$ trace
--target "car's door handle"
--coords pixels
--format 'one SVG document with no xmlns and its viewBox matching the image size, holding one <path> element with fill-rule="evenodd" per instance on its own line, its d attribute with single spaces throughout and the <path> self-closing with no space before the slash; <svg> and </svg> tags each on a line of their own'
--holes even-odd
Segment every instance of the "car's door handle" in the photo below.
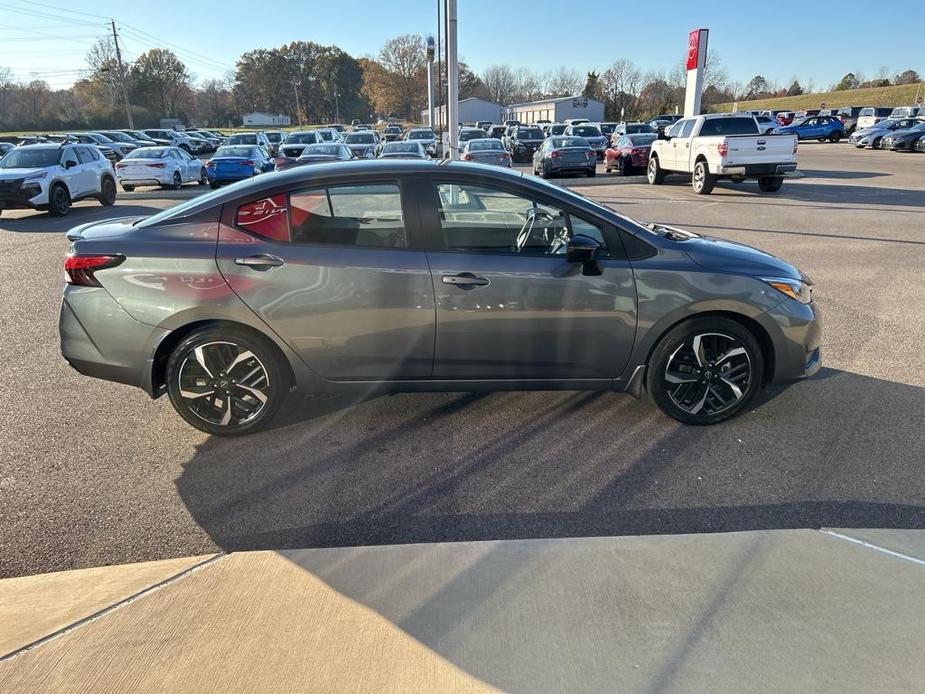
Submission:
<svg viewBox="0 0 925 694">
<path fill-rule="evenodd" d="M 486 278 L 476 276 L 472 273 L 465 272 L 454 275 L 444 275 L 442 278 L 442 283 L 457 286 L 464 289 L 472 289 L 479 286 L 486 286 L 490 284 L 490 280 Z"/>
<path fill-rule="evenodd" d="M 244 257 L 235 258 L 234 262 L 237 265 L 249 267 L 252 269 L 262 271 L 267 270 L 284 265 L 285 261 L 281 258 L 270 254 L 263 253 L 255 255 Z"/>
</svg>

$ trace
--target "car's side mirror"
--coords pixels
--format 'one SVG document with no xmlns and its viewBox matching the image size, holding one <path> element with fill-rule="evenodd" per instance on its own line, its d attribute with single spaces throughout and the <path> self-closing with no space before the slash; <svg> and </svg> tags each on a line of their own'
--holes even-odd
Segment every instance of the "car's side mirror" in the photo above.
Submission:
<svg viewBox="0 0 925 694">
<path fill-rule="evenodd" d="M 77 165 L 77 162 L 73 160 L 68 160 L 63 163 L 66 170 L 74 167 Z"/>
<path fill-rule="evenodd" d="M 566 248 L 566 262 L 574 264 L 579 264 L 583 265 L 583 274 L 588 275 L 600 275 L 602 271 L 597 261 L 597 256 L 602 245 L 596 240 L 588 236 L 580 234 L 576 234 L 569 241 Z"/>
</svg>

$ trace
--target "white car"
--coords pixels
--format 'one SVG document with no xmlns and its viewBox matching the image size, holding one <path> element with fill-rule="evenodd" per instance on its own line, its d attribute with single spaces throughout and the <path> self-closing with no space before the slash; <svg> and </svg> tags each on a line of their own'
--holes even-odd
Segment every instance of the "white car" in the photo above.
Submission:
<svg viewBox="0 0 925 694">
<path fill-rule="evenodd" d="M 129 192 L 142 185 L 155 185 L 179 190 L 183 183 L 194 182 L 204 186 L 208 181 L 204 163 L 178 147 L 143 147 L 133 151 L 115 165 L 116 177 L 123 190 Z"/>
<path fill-rule="evenodd" d="M 64 142 L 24 145 L 14 148 L 0 159 L 0 209 L 30 209 L 47 210 L 51 216 L 62 216 L 67 214 L 73 202 L 87 198 L 95 198 L 103 205 L 110 206 L 115 203 L 117 191 L 111 165 L 96 146 Z"/>
</svg>

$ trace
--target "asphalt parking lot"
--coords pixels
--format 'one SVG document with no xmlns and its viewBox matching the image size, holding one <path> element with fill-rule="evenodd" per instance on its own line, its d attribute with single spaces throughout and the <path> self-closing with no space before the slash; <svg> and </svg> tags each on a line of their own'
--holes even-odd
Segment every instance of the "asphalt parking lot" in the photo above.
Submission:
<svg viewBox="0 0 925 694">
<path fill-rule="evenodd" d="M 0 413 L 0 575 L 6 576 L 230 550 L 489 539 L 702 532 L 823 526 L 925 528 L 925 174 L 925 156 L 856 150 L 848 145 L 800 144 L 801 179 L 788 180 L 778 195 L 759 195 L 756 183 L 720 183 L 712 196 L 697 196 L 680 176 L 661 187 L 648 186 L 642 177 L 599 176 L 560 182 L 639 219 L 664 222 L 760 247 L 796 264 L 813 278 L 824 323 L 823 370 L 810 381 L 765 392 L 750 411 L 727 424 L 706 428 L 684 427 L 628 395 L 593 393 L 401 394 L 355 402 L 329 398 L 293 403 L 276 429 L 243 439 L 212 438 L 185 425 L 164 398 L 154 402 L 137 389 L 81 377 L 58 354 L 57 324 L 66 228 L 94 219 L 153 212 L 197 192 L 195 187 L 178 192 L 121 193 L 114 209 L 79 202 L 63 221 L 34 213 L 6 212 L 0 219 Z"/>
</svg>

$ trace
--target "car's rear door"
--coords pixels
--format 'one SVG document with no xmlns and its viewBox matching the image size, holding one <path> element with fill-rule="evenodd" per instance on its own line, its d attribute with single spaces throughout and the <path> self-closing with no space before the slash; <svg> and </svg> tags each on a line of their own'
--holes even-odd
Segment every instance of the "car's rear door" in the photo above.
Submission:
<svg viewBox="0 0 925 694">
<path fill-rule="evenodd" d="M 217 256 L 219 269 L 237 295 L 304 359 L 305 363 L 324 379 L 376 381 L 429 378 L 432 370 L 434 343 L 434 293 L 425 251 L 415 247 L 419 224 L 400 181 L 388 178 L 360 183 L 355 178 L 325 185 L 314 183 L 263 194 L 224 207 Z"/>
<path fill-rule="evenodd" d="M 448 177 L 435 177 L 422 192 L 422 224 L 432 237 L 434 248 L 428 252 L 436 301 L 435 379 L 480 379 L 581 380 L 613 379 L 626 366 L 632 346 L 636 327 L 636 291 L 631 266 L 609 242 L 606 225 L 561 206 L 555 199 L 510 185 Z M 564 244 L 574 233 L 594 237 L 603 245 L 599 275 L 585 273 L 581 266 L 567 263 Z"/>
</svg>

